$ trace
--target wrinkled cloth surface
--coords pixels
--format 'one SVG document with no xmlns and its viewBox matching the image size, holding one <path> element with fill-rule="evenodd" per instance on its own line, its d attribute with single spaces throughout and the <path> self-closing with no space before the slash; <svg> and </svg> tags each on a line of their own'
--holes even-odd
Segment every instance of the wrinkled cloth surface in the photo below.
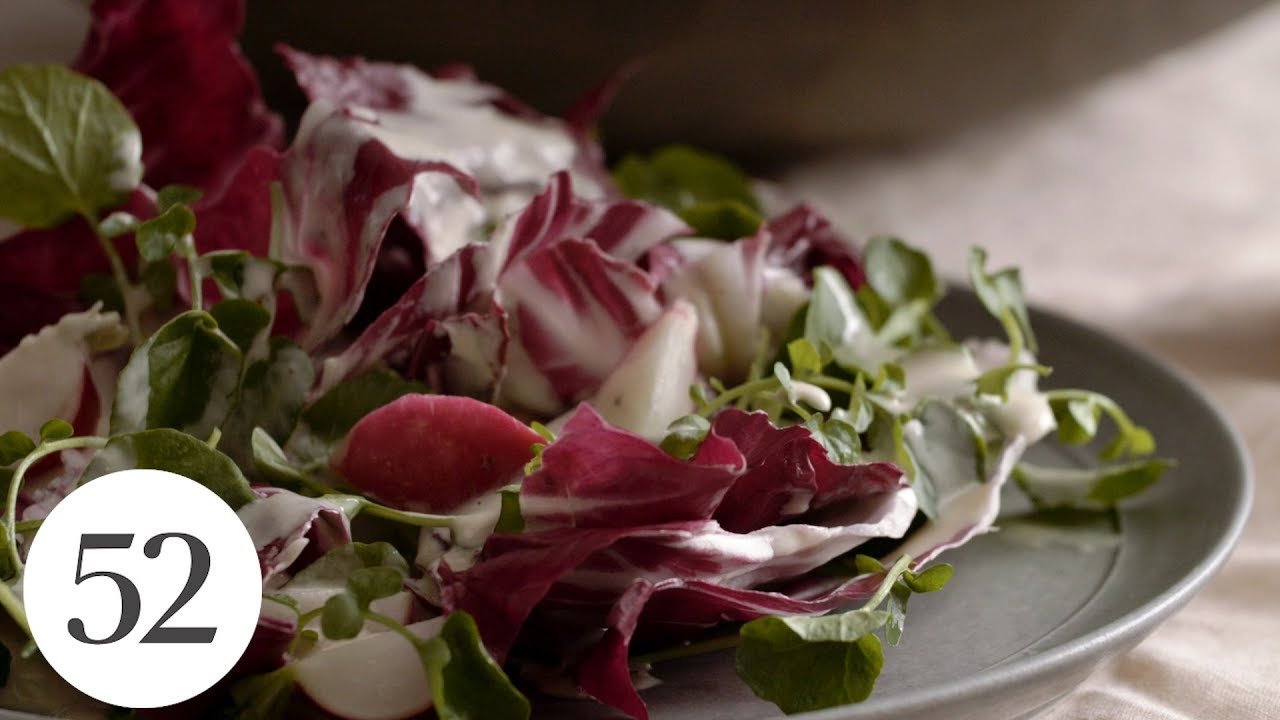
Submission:
<svg viewBox="0 0 1280 720">
<path fill-rule="evenodd" d="M 1280 718 L 1280 521 L 1280 347 L 1280 85 L 1280 7 L 1271 6 L 1203 40 L 1055 102 L 923 150 L 873 157 L 826 158 L 791 170 L 783 185 L 797 195 L 816 199 L 842 229 L 862 235 L 890 231 L 926 248 L 949 277 L 962 278 L 968 245 L 985 245 L 995 266 L 1019 265 L 1032 302 L 1103 328 L 1178 364 L 1223 410 L 1249 446 L 1256 484 L 1253 511 L 1241 541 L 1228 563 L 1201 593 L 1134 650 L 1102 666 L 1082 686 L 1041 715 L 1044 720 L 1151 720 Z"/>
</svg>

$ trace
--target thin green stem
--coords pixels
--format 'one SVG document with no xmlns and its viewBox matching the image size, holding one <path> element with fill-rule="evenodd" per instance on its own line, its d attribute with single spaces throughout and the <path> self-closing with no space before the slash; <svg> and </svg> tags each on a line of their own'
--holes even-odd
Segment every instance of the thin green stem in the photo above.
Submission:
<svg viewBox="0 0 1280 720">
<path fill-rule="evenodd" d="M 14 592 L 8 583 L 0 582 L 0 604 L 25 634 L 31 638 L 31 632 L 23 604 Z"/>
<path fill-rule="evenodd" d="M 363 615 L 366 619 L 383 625 L 392 631 L 402 636 L 416 648 L 420 650 L 426 641 L 411 632 L 401 623 L 385 615 L 370 610 L 366 610 Z"/>
<path fill-rule="evenodd" d="M 113 278 L 121 295 L 124 317 L 129 334 L 131 343 L 138 346 L 143 340 L 139 319 L 129 298 L 132 286 L 123 262 L 111 241 L 100 232 L 97 220 L 88 212 L 82 210 L 80 214 L 95 234 L 111 268 Z"/>
<path fill-rule="evenodd" d="M 729 405 L 739 398 L 758 392 L 769 390 L 775 390 L 781 387 L 780 381 L 774 375 L 727 389 L 718 395 L 704 406 L 698 413 L 704 417 L 709 417 L 719 410 Z"/>
<path fill-rule="evenodd" d="M 185 235 L 180 242 L 181 252 L 187 262 L 190 285 L 192 309 L 197 310 L 204 310 L 203 295 L 203 277 L 199 265 L 199 258 L 196 252 L 192 235 Z"/>
<path fill-rule="evenodd" d="M 366 501 L 359 506 L 355 514 L 362 512 L 374 516 L 417 527 L 432 527 L 449 528 L 453 526 L 455 520 L 454 516 L 436 515 L 399 510 Z"/>
<path fill-rule="evenodd" d="M 18 496 L 26 473 L 37 462 L 44 457 L 70 449 L 85 448 L 102 448 L 108 443 L 106 438 L 91 436 L 87 437 L 75 437 L 42 444 L 25 457 L 15 470 L 9 486 L 3 517 L 5 537 L 15 573 L 20 577 L 23 565 L 18 548 L 16 512 Z"/>
<path fill-rule="evenodd" d="M 889 594 L 894 584 L 909 567 L 912 559 L 909 555 L 903 554 L 885 573 L 885 579 L 877 590 L 863 607 L 867 609 L 873 609 L 879 606 Z"/>
<path fill-rule="evenodd" d="M 641 664 L 654 664 L 660 662 L 714 652 L 735 647 L 739 644 L 741 638 L 737 635 L 728 635 L 701 641 L 684 644 L 662 650 L 637 655 L 630 658 L 631 662 Z"/>
</svg>

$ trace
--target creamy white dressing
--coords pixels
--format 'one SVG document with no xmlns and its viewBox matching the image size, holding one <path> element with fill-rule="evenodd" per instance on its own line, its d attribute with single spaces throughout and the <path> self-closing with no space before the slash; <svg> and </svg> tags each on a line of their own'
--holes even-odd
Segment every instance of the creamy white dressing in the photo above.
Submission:
<svg viewBox="0 0 1280 720">
<path fill-rule="evenodd" d="M 130 192 L 139 185 L 142 179 L 144 168 L 141 160 L 142 148 L 142 139 L 140 134 L 135 128 L 118 135 L 113 151 L 113 158 L 115 166 L 107 178 L 108 186 L 113 192 L 122 193 Z"/>
<path fill-rule="evenodd" d="M 402 158 L 446 161 L 471 175 L 484 187 L 506 187 L 528 183 L 541 184 L 551 175 L 572 165 L 577 151 L 575 141 L 557 121 L 537 122 L 504 114 L 485 101 L 448 96 L 452 93 L 441 93 L 429 107 L 415 107 L 406 112 L 360 108 L 359 118 L 370 120 L 368 132 Z M 461 85 L 453 82 L 431 81 L 436 86 Z"/>
</svg>

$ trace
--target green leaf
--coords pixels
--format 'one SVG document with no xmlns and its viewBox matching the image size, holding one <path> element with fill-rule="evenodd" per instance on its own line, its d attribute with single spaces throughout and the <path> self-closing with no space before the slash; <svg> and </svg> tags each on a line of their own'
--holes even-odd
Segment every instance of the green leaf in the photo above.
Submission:
<svg viewBox="0 0 1280 720">
<path fill-rule="evenodd" d="M 900 642 L 905 625 L 907 607 L 912 591 L 909 587 L 900 583 L 895 583 L 891 588 L 887 601 L 887 611 L 889 615 L 885 628 L 885 638 L 890 646 L 897 646 Z"/>
<path fill-rule="evenodd" d="M 383 566 L 361 568 L 353 571 L 347 580 L 346 586 L 348 591 L 354 596 L 362 610 L 368 609 L 369 605 L 376 600 L 393 595 L 403 590 L 405 576 L 404 572 L 394 568 Z"/>
<path fill-rule="evenodd" d="M 242 720 L 279 720 L 284 717 L 291 704 L 295 690 L 294 665 L 287 664 L 282 667 L 269 673 L 250 676 L 237 681 L 231 687 L 230 692 L 232 703 L 225 716 L 226 720 L 234 718 Z"/>
<path fill-rule="evenodd" d="M 842 349 L 860 333 L 870 333 L 870 325 L 855 299 L 852 291 L 843 275 L 834 269 L 825 266 L 813 269 L 813 287 L 808 310 L 805 314 L 803 337 L 811 342 L 818 349 L 829 348 L 832 352 Z"/>
<path fill-rule="evenodd" d="M 817 347 L 807 338 L 799 338 L 788 343 L 786 347 L 791 367 L 801 377 L 820 374 L 825 363 Z"/>
<path fill-rule="evenodd" d="M 647 159 L 634 155 L 627 155 L 615 168 L 612 176 L 624 195 L 658 204 L 675 212 L 698 233 L 708 237 L 732 239 L 754 234 L 761 224 L 760 207 L 746 175 L 725 158 L 681 145 L 672 145 L 660 149 Z"/>
<path fill-rule="evenodd" d="M 156 309 L 161 312 L 168 312 L 172 307 L 177 288 L 177 270 L 170 260 L 166 259 L 143 265 L 140 276 L 141 283 L 151 297 Z M 118 288 L 115 296 L 120 297 Z"/>
<path fill-rule="evenodd" d="M 931 567 L 919 573 L 908 571 L 903 573 L 902 580 L 911 591 L 917 593 L 931 593 L 942 589 L 950 580 L 954 574 L 953 566 L 943 563 Z"/>
<path fill-rule="evenodd" d="M 740 630 L 740 641 L 735 660 L 736 671 L 756 695 L 775 704 L 788 714 L 818 710 L 863 701 L 871 694 L 884 662 L 882 646 L 874 631 L 889 621 L 889 612 L 862 609 L 839 615 L 816 618 L 789 618 L 765 617 L 746 623 Z"/>
<path fill-rule="evenodd" d="M 960 411 L 948 404 L 938 401 L 929 400 L 922 404 L 914 421 L 903 426 L 903 439 L 914 468 L 912 483 L 920 502 L 920 509 L 928 517 L 936 519 L 946 498 L 970 484 L 985 482 L 985 469 L 986 449 L 985 442 L 970 422 Z"/>
<path fill-rule="evenodd" d="M 1037 343 L 1031 327 L 1021 283 L 1020 272 L 1015 268 L 1008 268 L 989 275 L 985 269 L 987 254 L 982 248 L 975 247 L 970 250 L 969 263 L 969 276 L 972 287 L 986 309 L 1003 324 L 1010 337 L 1011 345 L 1019 345 L 1018 340 L 1011 336 L 1015 333 L 1019 334 L 1021 342 L 1033 353 L 1037 352 Z"/>
<path fill-rule="evenodd" d="M 246 299 L 261 303 L 272 302 L 282 277 L 294 269 L 276 260 L 259 258 L 243 250 L 227 250 L 207 253 L 199 259 L 205 275 L 212 278 L 225 297 Z"/>
<path fill-rule="evenodd" d="M 128 233 L 136 232 L 141 222 L 136 216 L 124 211 L 115 211 L 98 223 L 97 234 L 106 239 L 112 239 Z"/>
<path fill-rule="evenodd" d="M 669 425 L 667 433 L 661 441 L 660 446 L 667 454 L 680 459 L 687 459 L 693 456 L 701 445 L 710 430 L 711 424 L 708 419 L 699 415 L 694 414 L 678 418 Z"/>
<path fill-rule="evenodd" d="M 23 432 L 16 430 L 12 430 L 0 435 L 0 467 L 11 465 L 18 462 L 36 449 L 36 444 Z"/>
<path fill-rule="evenodd" d="M 221 301 L 209 310 L 209 314 L 213 317 L 221 331 L 232 340 L 244 355 L 249 355 L 257 339 L 268 330 L 272 319 L 270 313 L 256 302 L 234 298 Z"/>
<path fill-rule="evenodd" d="M 848 422 L 835 417 L 825 418 L 815 412 L 803 423 L 810 431 L 812 436 L 823 446 L 832 462 L 846 465 L 855 464 L 861 461 L 861 439 L 856 429 Z"/>
<path fill-rule="evenodd" d="M 231 412 L 222 426 L 223 436 L 220 446 L 230 456 L 243 466 L 248 466 L 255 459 L 254 436 L 255 429 L 264 432 L 276 443 L 286 441 L 296 425 L 309 391 L 315 381 L 315 368 L 309 356 L 293 342 L 283 337 L 274 337 L 269 340 L 267 357 L 252 364 L 245 372 L 239 395 Z M 283 459 L 283 452 L 277 449 Z"/>
<path fill-rule="evenodd" d="M 881 298 L 894 307 L 904 305 L 912 301 L 924 301 L 926 308 L 933 305 L 943 295 L 943 288 L 935 274 L 928 256 L 897 238 L 878 236 L 870 239 L 864 248 L 863 262 L 868 284 Z"/>
<path fill-rule="evenodd" d="M 884 566 L 878 559 L 862 554 L 857 554 L 854 558 L 855 567 L 859 575 L 872 574 L 886 571 Z"/>
<path fill-rule="evenodd" d="M 220 330 L 214 317 L 204 311 L 188 311 L 171 320 L 134 351 L 119 378 L 116 401 L 112 409 L 111 433 L 118 434 L 163 427 L 178 429 L 199 437 L 207 437 L 223 421 L 230 410 L 240 378 L 242 354 L 236 343 Z"/>
<path fill-rule="evenodd" d="M 163 213 L 178 205 L 192 205 L 201 199 L 203 192 L 197 188 L 178 184 L 170 184 L 159 190 L 156 202 L 158 212 Z"/>
<path fill-rule="evenodd" d="M 522 514 L 519 501 L 519 490 L 514 488 L 509 489 L 505 488 L 499 491 L 501 496 L 501 506 L 499 518 L 494 529 L 494 533 L 521 533 L 525 528 L 525 521 Z"/>
<path fill-rule="evenodd" d="M 302 470 L 296 467 L 291 463 L 278 443 L 263 428 L 253 428 L 250 442 L 253 465 L 256 470 L 272 484 L 296 491 L 300 491 L 309 486 L 311 482 Z"/>
<path fill-rule="evenodd" d="M 739 200 L 703 201 L 683 208 L 677 213 L 690 227 L 696 236 L 730 240 L 752 236 L 758 231 L 763 222 L 763 216 Z"/>
<path fill-rule="evenodd" d="M 409 564 L 392 545 L 386 542 L 363 543 L 353 542 L 330 551 L 300 571 L 288 584 L 287 589 L 323 587 L 342 587 L 353 574 L 360 570 L 372 568 L 387 568 L 403 578 L 409 571 Z"/>
<path fill-rule="evenodd" d="M 467 612 L 455 611 L 446 620 L 439 635 L 427 642 L 421 652 L 427 671 L 437 714 L 441 720 L 478 720 L 482 718 L 509 720 L 524 720 L 530 716 L 531 704 L 515 687 L 485 649 L 475 622 Z"/>
<path fill-rule="evenodd" d="M 302 418 L 310 433 L 325 442 L 336 442 L 342 439 L 358 421 L 371 412 L 407 394 L 428 392 L 428 387 L 421 383 L 407 380 L 398 374 L 391 371 L 374 370 L 344 381 L 331 389 L 312 405 L 303 411 Z"/>
<path fill-rule="evenodd" d="M 1065 444 L 1078 445 L 1086 444 L 1094 438 L 1098 431 L 1101 407 L 1091 396 L 1082 398 L 1050 398 L 1050 404 L 1057 426 L 1057 438 Z"/>
<path fill-rule="evenodd" d="M 42 442 L 52 442 L 68 438 L 74 436 L 74 429 L 70 423 L 58 418 L 55 418 L 48 421 L 41 426 L 39 433 Z"/>
<path fill-rule="evenodd" d="M 138 225 L 135 238 L 139 253 L 145 261 L 154 263 L 167 259 L 177 247 L 183 237 L 192 233 L 195 229 L 196 219 L 194 213 L 188 208 L 182 205 L 173 205 L 159 215 Z"/>
<path fill-rule="evenodd" d="M 795 390 L 792 381 L 791 375 L 786 366 L 780 362 L 776 362 L 773 367 L 772 371 L 774 376 L 779 382 L 782 389 L 785 393 L 789 402 L 795 403 Z"/>
<path fill-rule="evenodd" d="M 234 510 L 255 499 L 255 495 L 240 470 L 230 458 L 193 436 L 171 429 L 154 429 L 114 436 L 90 463 L 80 478 L 80 485 L 115 471 L 129 469 L 155 469 L 169 471 L 186 477 L 206 487 L 220 497 Z"/>
<path fill-rule="evenodd" d="M 1013 478 L 1039 508 L 1065 507 L 1089 509 L 1111 507 L 1123 500 L 1141 493 L 1156 483 L 1163 473 L 1175 464 L 1170 460 L 1160 458 L 1092 468 L 1051 468 L 1022 463 L 1015 467 Z"/>
<path fill-rule="evenodd" d="M 357 636 L 363 627 L 364 623 L 363 610 L 358 601 L 350 592 L 343 591 L 332 596 L 325 602 L 321 616 L 321 628 L 325 636 L 334 640 L 340 640 L 353 638 Z"/>
<path fill-rule="evenodd" d="M 103 84 L 58 65 L 31 65 L 17 64 L 0 71 L 0 216 L 28 228 L 52 228 L 76 213 L 95 219 L 100 211 L 118 205 L 142 180 L 141 135 L 127 111 Z"/>
</svg>

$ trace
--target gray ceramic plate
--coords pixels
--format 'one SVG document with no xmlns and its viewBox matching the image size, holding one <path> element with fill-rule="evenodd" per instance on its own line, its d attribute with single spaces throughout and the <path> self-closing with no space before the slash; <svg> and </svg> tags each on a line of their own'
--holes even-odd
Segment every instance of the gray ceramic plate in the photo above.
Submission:
<svg viewBox="0 0 1280 720">
<path fill-rule="evenodd" d="M 1009 532 L 986 535 L 945 557 L 958 571 L 944 592 L 913 599 L 903 644 L 886 650 L 886 666 L 873 697 L 862 704 L 799 716 L 811 720 L 1010 720 L 1029 717 L 1076 686 L 1103 660 L 1130 648 L 1190 599 L 1224 562 L 1246 519 L 1251 493 L 1249 468 L 1242 444 L 1222 416 L 1188 380 L 1159 361 L 1094 330 L 1046 312 L 1033 313 L 1044 360 L 1056 369 L 1048 385 L 1087 387 L 1110 394 L 1153 431 L 1164 454 L 1179 461 L 1158 485 L 1118 513 L 1118 543 L 1088 551 L 1069 546 L 1037 547 Z M 660 665 L 655 669 L 663 684 L 644 693 L 655 720 L 748 720 L 782 717 L 775 707 L 757 699 L 735 676 L 729 652 Z M 943 318 L 958 336 L 999 334 L 971 293 L 955 292 L 942 307 Z M 539 720 L 615 717 L 605 709 L 588 702 L 539 702 Z M 1048 446 L 1032 449 L 1042 462 L 1086 464 L 1090 456 Z M 1006 497 L 1016 512 L 1019 499 L 1015 490 Z M 34 718 L 0 710 L 0 718 Z"/>
<path fill-rule="evenodd" d="M 1043 361 L 1055 367 L 1047 386 L 1085 387 L 1108 393 L 1156 435 L 1162 454 L 1179 462 L 1158 485 L 1123 508 L 1118 517 L 1118 544 L 1089 551 L 1065 545 L 1038 548 L 1016 533 L 988 534 L 943 557 L 956 568 L 955 578 L 942 593 L 913 598 L 902 645 L 886 649 L 885 669 L 871 698 L 862 704 L 792 717 L 808 720 L 1003 720 L 1029 718 L 1076 686 L 1102 661 L 1132 647 L 1190 599 L 1225 561 L 1246 520 L 1251 494 L 1250 470 L 1242 443 L 1222 415 L 1187 378 L 1160 361 L 1095 330 L 1045 311 L 1032 314 Z M 784 717 L 773 705 L 756 699 L 734 674 L 730 652 L 656 666 L 655 673 L 664 683 L 644 693 L 654 720 L 751 720 Z M 1001 335 L 971 292 L 951 292 L 940 313 L 955 335 Z M 582 702 L 542 705 L 539 720 L 615 717 L 601 708 Z M 1092 456 L 1046 443 L 1031 452 L 1042 463 L 1086 464 Z M 1012 487 L 1006 494 L 1007 506 L 1017 512 L 1021 499 Z"/>
</svg>

